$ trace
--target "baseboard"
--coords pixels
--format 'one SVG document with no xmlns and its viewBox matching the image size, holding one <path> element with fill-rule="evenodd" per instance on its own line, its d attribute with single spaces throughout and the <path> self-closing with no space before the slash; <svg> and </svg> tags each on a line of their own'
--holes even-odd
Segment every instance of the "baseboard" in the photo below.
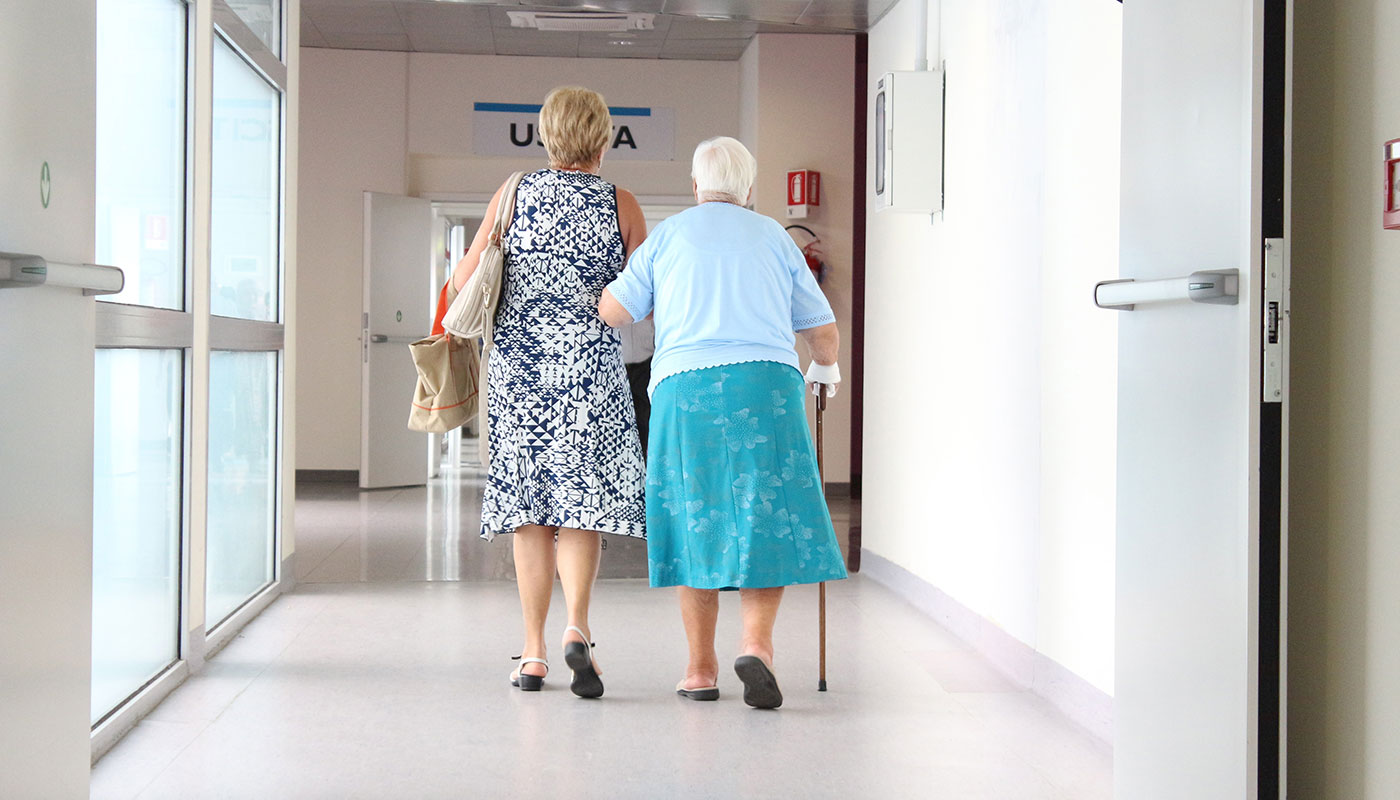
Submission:
<svg viewBox="0 0 1400 800">
<path fill-rule="evenodd" d="M 150 682 L 109 717 L 93 729 L 90 740 L 90 763 L 94 764 L 108 752 L 138 723 L 161 703 L 167 696 L 184 682 L 191 672 L 188 662 L 181 659 Z"/>
<path fill-rule="evenodd" d="M 844 498 L 851 497 L 852 484 L 845 482 L 828 482 L 824 484 L 826 497 Z"/>
<path fill-rule="evenodd" d="M 1016 638 L 932 585 L 895 563 L 873 552 L 863 550 L 861 572 L 889 589 L 968 644 L 1015 684 L 1039 695 L 1070 719 L 1084 728 L 1108 746 L 1112 747 L 1114 723 L 1113 698 L 1063 666 Z"/>
<path fill-rule="evenodd" d="M 308 469 L 297 469 L 295 473 L 297 483 L 346 483 L 359 484 L 359 470 L 330 470 Z"/>
</svg>

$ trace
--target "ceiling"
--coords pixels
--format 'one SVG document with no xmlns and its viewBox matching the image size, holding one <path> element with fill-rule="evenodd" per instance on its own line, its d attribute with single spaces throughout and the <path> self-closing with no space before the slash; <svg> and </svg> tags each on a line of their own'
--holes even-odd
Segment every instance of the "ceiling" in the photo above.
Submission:
<svg viewBox="0 0 1400 800">
<path fill-rule="evenodd" d="M 307 47 L 441 53 L 602 58 L 738 60 L 756 32 L 846 34 L 864 32 L 890 8 L 897 0 L 534 0 L 527 2 L 460 0 L 303 0 L 301 7 L 301 45 Z M 654 30 L 619 33 L 549 32 L 512 27 L 508 10 L 598 10 L 655 14 Z"/>
</svg>

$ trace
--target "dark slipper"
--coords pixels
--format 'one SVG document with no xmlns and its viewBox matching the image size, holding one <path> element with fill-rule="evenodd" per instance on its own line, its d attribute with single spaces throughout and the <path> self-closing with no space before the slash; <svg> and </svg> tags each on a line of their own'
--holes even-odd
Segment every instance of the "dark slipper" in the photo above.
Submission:
<svg viewBox="0 0 1400 800">
<path fill-rule="evenodd" d="M 681 696 L 692 700 L 701 701 L 711 701 L 718 700 L 719 696 L 719 691 L 717 685 L 705 687 L 700 687 L 688 689 L 684 687 L 684 679 L 676 685 L 676 693 Z"/>
<path fill-rule="evenodd" d="M 742 655 L 736 659 L 734 666 L 735 672 L 744 684 L 744 700 L 750 707 L 765 709 L 774 709 L 781 706 L 783 699 L 775 676 L 767 664 L 761 658 L 751 655 Z"/>
<path fill-rule="evenodd" d="M 565 662 L 573 672 L 570 689 L 575 695 L 584 698 L 597 698 L 603 695 L 604 687 L 594 665 L 591 652 L 591 645 L 586 642 L 583 632 L 576 627 L 570 626 L 567 631 L 577 632 L 585 641 L 565 643 L 564 650 Z"/>
</svg>

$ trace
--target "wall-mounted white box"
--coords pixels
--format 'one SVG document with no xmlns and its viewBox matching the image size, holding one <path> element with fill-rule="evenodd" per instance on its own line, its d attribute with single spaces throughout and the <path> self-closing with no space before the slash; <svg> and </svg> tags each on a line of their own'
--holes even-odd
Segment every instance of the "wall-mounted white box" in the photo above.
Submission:
<svg viewBox="0 0 1400 800">
<path fill-rule="evenodd" d="M 943 210 L 943 187 L 944 143 L 943 128 L 945 71 L 939 70 L 886 72 L 878 81 L 874 97 L 875 166 L 873 172 L 876 211 L 932 213 Z"/>
</svg>

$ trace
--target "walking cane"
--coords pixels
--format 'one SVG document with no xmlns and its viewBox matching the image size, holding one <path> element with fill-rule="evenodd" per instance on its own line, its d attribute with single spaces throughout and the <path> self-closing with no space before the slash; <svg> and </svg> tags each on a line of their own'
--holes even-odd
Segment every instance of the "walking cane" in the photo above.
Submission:
<svg viewBox="0 0 1400 800">
<path fill-rule="evenodd" d="M 827 387 L 823 384 L 816 384 L 816 446 L 820 488 L 825 503 L 824 463 L 823 458 L 823 415 L 827 400 Z M 819 681 L 818 692 L 827 692 L 826 671 L 826 584 L 823 580 L 819 585 Z"/>
</svg>

